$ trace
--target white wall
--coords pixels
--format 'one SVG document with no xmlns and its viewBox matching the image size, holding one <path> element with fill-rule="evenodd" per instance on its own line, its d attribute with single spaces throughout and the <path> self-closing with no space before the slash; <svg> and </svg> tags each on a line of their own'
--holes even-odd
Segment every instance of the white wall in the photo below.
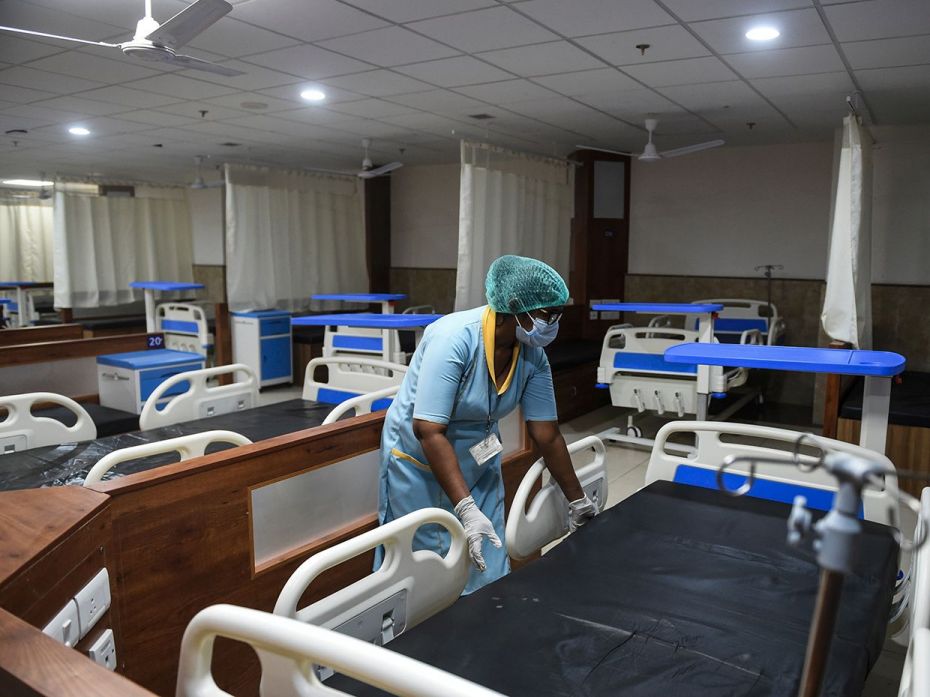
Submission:
<svg viewBox="0 0 930 697">
<path fill-rule="evenodd" d="M 391 174 L 391 263 L 392 267 L 429 268 L 456 268 L 457 260 L 460 164 L 447 164 L 443 165 L 405 167 Z"/>
<path fill-rule="evenodd" d="M 873 136 L 876 142 L 873 148 L 873 208 L 872 221 L 873 243 L 872 275 L 874 283 L 907 284 L 930 284 L 930 164 L 930 126 L 900 127 L 872 128 Z"/>
<path fill-rule="evenodd" d="M 721 276 L 758 276 L 753 267 L 763 264 L 783 264 L 780 274 L 788 277 L 822 279 L 825 274 L 831 192 L 833 142 L 743 147 L 725 147 L 649 164 L 632 161 L 629 269 L 630 273 Z"/>
<path fill-rule="evenodd" d="M 187 194 L 190 213 L 193 239 L 193 264 L 198 265 L 225 265 L 224 244 L 224 187 L 198 190 L 188 189 Z"/>
</svg>

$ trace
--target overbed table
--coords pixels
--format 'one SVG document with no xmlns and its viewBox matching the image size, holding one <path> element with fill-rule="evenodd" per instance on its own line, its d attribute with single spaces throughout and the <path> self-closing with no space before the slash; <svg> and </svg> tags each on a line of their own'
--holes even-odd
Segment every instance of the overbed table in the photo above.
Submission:
<svg viewBox="0 0 930 697">
<path fill-rule="evenodd" d="M 140 289 L 144 290 L 145 311 L 146 317 L 147 333 L 151 333 L 157 331 L 156 327 L 155 304 L 154 291 L 160 291 L 167 292 L 193 290 L 203 288 L 205 284 L 189 282 L 157 281 L 136 281 L 129 284 L 131 288 Z"/>
<path fill-rule="evenodd" d="M 394 314 L 394 303 L 407 298 L 406 294 L 372 293 L 346 293 L 344 294 L 316 294 L 310 297 L 314 300 L 326 300 L 368 304 L 381 304 L 383 314 Z"/>
<path fill-rule="evenodd" d="M 759 499 L 733 498 L 717 491 L 657 481 L 601 515 L 537 560 L 458 602 L 387 644 L 389 649 L 425 662 L 512 697 L 678 697 L 796 697 L 820 571 L 811 554 L 785 545 L 788 505 Z M 837 697 L 860 696 L 865 677 L 881 652 L 897 567 L 897 547 L 887 527 L 865 521 L 856 573 L 845 581 L 838 623 L 822 694 Z M 361 697 L 386 694 L 338 675 L 325 684 Z"/>
<path fill-rule="evenodd" d="M 325 326 L 324 343 L 324 356 L 338 355 L 342 352 L 370 353 L 390 362 L 405 363 L 397 330 L 412 330 L 415 334 L 415 346 L 424 328 L 443 316 L 438 314 L 345 313 L 341 314 L 311 315 L 291 318 L 292 326 Z M 363 330 L 357 333 L 340 331 L 340 328 L 353 328 Z"/>
<path fill-rule="evenodd" d="M 70 484 L 80 484 L 93 465 L 105 455 L 115 450 L 186 435 L 213 430 L 230 430 L 241 434 L 254 442 L 321 425 L 334 405 L 297 399 L 278 403 L 150 430 L 126 433 L 85 442 L 35 448 L 0 455 L 0 491 Z M 116 475 L 134 473 L 177 461 L 177 454 L 171 454 L 150 457 L 118 465 Z M 233 447 L 228 444 L 217 443 L 206 450 L 210 453 Z M 112 478 L 114 473 L 110 473 L 105 479 Z"/>
</svg>

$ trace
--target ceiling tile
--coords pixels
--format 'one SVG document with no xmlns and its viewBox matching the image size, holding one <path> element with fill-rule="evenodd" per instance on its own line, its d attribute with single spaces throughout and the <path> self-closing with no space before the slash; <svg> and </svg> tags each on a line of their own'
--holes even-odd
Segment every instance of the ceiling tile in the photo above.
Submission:
<svg viewBox="0 0 930 697">
<path fill-rule="evenodd" d="M 565 41 L 560 41 L 481 53 L 481 57 L 502 68 L 524 77 L 528 77 L 561 73 L 604 67 L 601 62 Z"/>
<path fill-rule="evenodd" d="M 261 93 L 239 92 L 232 94 L 203 100 L 205 103 L 238 110 L 243 110 L 249 113 L 273 113 L 278 111 L 295 109 L 295 101 L 280 99 Z M 248 102 L 258 102 L 266 105 L 265 109 L 251 110 L 241 105 Z"/>
<path fill-rule="evenodd" d="M 3 0 L 0 10 L 0 21 L 3 25 L 94 41 L 102 40 L 119 33 L 127 33 L 126 27 L 107 23 L 105 18 L 88 19 L 69 12 L 77 5 L 72 1 L 62 0 L 57 8 L 43 7 L 20 0 Z M 75 43 L 42 37 L 41 42 L 65 48 L 73 48 Z M 133 24 L 141 17 L 137 16 Z"/>
<path fill-rule="evenodd" d="M 930 11 L 926 0 L 872 0 L 867 2 L 831 6 L 824 8 L 828 19 L 839 41 L 843 42 L 850 41 L 914 35 L 930 33 Z"/>
<path fill-rule="evenodd" d="M 504 104 L 521 101 L 551 97 L 553 93 L 549 90 L 526 80 L 516 79 L 492 83 L 462 87 L 455 90 L 460 93 L 470 97 L 494 104 Z"/>
<path fill-rule="evenodd" d="M 328 86 L 332 86 L 370 96 L 378 97 L 422 91 L 428 91 L 435 88 L 425 83 L 388 70 L 374 70 L 333 78 L 324 79 L 323 83 Z"/>
<path fill-rule="evenodd" d="M 389 24 L 384 21 L 334 0 L 249 0 L 236 5 L 231 15 L 236 18 L 307 42 L 311 42 L 379 28 Z"/>
<path fill-rule="evenodd" d="M 891 90 L 884 90 L 876 94 L 870 95 L 870 105 L 877 120 L 883 124 L 925 124 L 930 122 L 930 103 L 924 96 L 907 89 L 895 89 Z"/>
<path fill-rule="evenodd" d="M 408 25 L 409 28 L 470 53 L 542 42 L 557 40 L 558 36 L 541 27 L 537 23 L 518 14 L 508 7 L 496 7 L 466 13 L 425 20 Z"/>
<path fill-rule="evenodd" d="M 736 81 L 700 84 L 685 84 L 671 87 L 661 88 L 660 92 L 689 110 L 699 112 L 729 108 L 754 107 L 764 103 L 763 99 L 742 81 Z"/>
<path fill-rule="evenodd" d="M 652 0 L 533 0 L 516 5 L 519 11 L 528 14 L 559 33 L 572 37 L 672 24 L 676 21 Z"/>
<path fill-rule="evenodd" d="M 90 130 L 93 135 L 85 140 L 89 143 L 93 141 L 93 136 L 97 136 L 110 135 L 122 133 L 130 133 L 141 130 L 145 130 L 148 126 L 135 122 L 125 121 L 115 117 L 96 117 L 83 120 L 82 124 Z"/>
<path fill-rule="evenodd" d="M 509 73 L 470 56 L 458 56 L 450 58 L 413 64 L 396 68 L 397 71 L 418 79 L 443 87 L 451 87 L 504 80 L 513 77 Z"/>
<path fill-rule="evenodd" d="M 85 118 L 85 114 L 57 109 L 46 106 L 38 106 L 39 102 L 27 105 L 21 105 L 5 108 L 2 113 L 3 118 L 22 119 L 24 128 L 33 128 L 42 125 L 61 124 Z"/>
<path fill-rule="evenodd" d="M 639 89 L 617 92 L 598 92 L 590 94 L 578 95 L 577 99 L 615 115 L 626 120 L 638 123 L 649 114 L 660 114 L 681 113 L 682 109 L 660 94 L 649 89 Z"/>
<path fill-rule="evenodd" d="M 31 89 L 40 86 L 42 90 L 62 94 L 68 94 L 103 86 L 101 83 L 69 76 L 37 70 L 21 66 L 17 66 L 0 71 L 0 84 L 8 84 Z M 9 99 L 6 95 L 5 88 L 2 88 L 5 98 Z"/>
<path fill-rule="evenodd" d="M 649 86 L 654 87 L 726 81 L 738 78 L 722 61 L 715 57 L 697 58 L 651 63 L 639 65 L 624 66 L 623 71 Z"/>
<path fill-rule="evenodd" d="M 692 0 L 664 0 L 665 5 L 681 19 L 688 22 L 701 20 L 742 16 L 803 8 L 810 8 L 812 4 L 811 0 L 703 0 L 699 3 Z"/>
<path fill-rule="evenodd" d="M 175 126 L 196 125 L 198 122 L 198 118 L 189 116 L 183 116 L 154 110 L 145 109 L 121 113 L 119 118 L 125 120 L 133 121 L 163 128 Z"/>
<path fill-rule="evenodd" d="M 191 53 L 197 57 L 196 49 L 206 50 L 222 56 L 235 58 L 260 52 L 270 51 L 300 43 L 296 40 L 238 21 L 227 15 L 190 42 Z"/>
<path fill-rule="evenodd" d="M 388 67 L 457 55 L 458 51 L 399 27 L 389 27 L 350 36 L 319 42 L 320 46 L 367 61 L 381 67 Z"/>
<path fill-rule="evenodd" d="M 30 63 L 29 67 L 77 77 L 82 77 L 92 76 L 95 80 L 105 83 L 115 83 L 135 80 L 160 74 L 160 71 L 150 69 L 141 66 L 139 61 L 124 57 L 117 52 L 116 57 L 124 60 L 112 60 L 83 52 L 79 50 L 73 50 L 37 60 Z"/>
<path fill-rule="evenodd" d="M 83 96 L 64 96 L 33 103 L 33 106 L 58 109 L 88 116 L 104 116 L 128 110 L 125 106 L 83 98 Z"/>
<path fill-rule="evenodd" d="M 416 110 L 406 106 L 378 99 L 365 99 L 357 101 L 347 102 L 340 104 L 333 105 L 328 109 L 340 113 L 349 114 L 366 118 L 379 118 L 405 114 L 415 112 Z"/>
<path fill-rule="evenodd" d="M 481 137 L 486 129 L 481 128 L 474 123 L 466 123 L 455 119 L 433 114 L 421 113 L 415 114 L 384 118 L 385 122 L 396 124 L 419 131 L 433 134 L 439 137 L 451 138 L 470 137 Z"/>
<path fill-rule="evenodd" d="M 842 48 L 849 62 L 854 69 L 861 69 L 904 66 L 930 63 L 930 35 L 911 37 L 853 42 L 842 44 Z"/>
<path fill-rule="evenodd" d="M 706 56 L 711 54 L 705 47 L 683 28 L 678 25 L 627 32 L 621 32 L 579 39 L 579 43 L 591 50 L 613 65 L 639 64 L 649 62 Z M 636 46 L 642 44 L 650 44 L 644 55 Z"/>
<path fill-rule="evenodd" d="M 0 61 L 12 63 L 21 64 L 59 52 L 64 49 L 60 46 L 54 46 L 36 41 L 26 39 L 10 33 L 4 33 L 0 42 Z"/>
<path fill-rule="evenodd" d="M 925 90 L 917 95 L 924 99 L 928 98 L 926 90 L 930 89 L 930 65 L 889 68 L 855 70 L 855 76 L 866 91 L 867 98 L 873 91 L 892 90 Z"/>
<path fill-rule="evenodd" d="M 640 88 L 640 84 L 614 68 L 602 68 L 599 69 L 532 78 L 534 82 L 569 96 L 602 91 L 613 92 Z"/>
<path fill-rule="evenodd" d="M 801 106 L 814 100 L 825 97 L 829 100 L 834 100 L 845 107 L 844 98 L 855 88 L 846 71 L 841 72 L 756 79 L 751 81 L 753 86 L 779 106 Z"/>
<path fill-rule="evenodd" d="M 161 106 L 179 101 L 179 98 L 137 90 L 118 85 L 113 85 L 80 93 L 81 96 L 90 99 L 133 107 L 141 108 Z"/>
<path fill-rule="evenodd" d="M 41 6 L 43 13 L 52 10 L 65 17 L 80 17 L 80 23 L 90 20 L 99 27 L 102 23 L 112 33 L 111 27 L 119 27 L 126 35 L 126 39 L 130 38 L 137 23 L 144 14 L 143 2 L 122 0 L 93 0 L 93 2 L 75 2 L 75 0 L 28 0 L 29 4 Z M 153 14 L 157 21 L 163 22 L 185 8 L 190 3 L 180 0 L 155 0 Z M 52 33 L 58 33 L 81 38 L 102 38 L 86 35 L 76 26 L 63 28 L 67 31 L 58 31 L 46 27 L 40 30 Z"/>
<path fill-rule="evenodd" d="M 423 92 L 391 97 L 390 101 L 406 105 L 420 110 L 444 114 L 465 115 L 478 112 L 487 107 L 483 103 L 462 95 L 446 90 L 434 90 L 429 92 Z"/>
<path fill-rule="evenodd" d="M 222 95 L 235 91 L 233 88 L 222 86 L 196 79 L 190 78 L 175 74 L 165 74 L 134 81 L 130 84 L 134 88 L 183 99 L 195 99 Z M 2 73 L 0 73 L 0 80 L 2 80 Z"/>
<path fill-rule="evenodd" d="M 316 79 L 368 70 L 371 66 L 354 59 L 311 45 L 300 45 L 248 57 L 247 62 L 261 65 L 308 79 Z"/>
<path fill-rule="evenodd" d="M 184 70 L 179 72 L 180 75 L 224 85 L 243 90 L 255 90 L 283 85 L 292 84 L 300 79 L 298 77 L 237 60 L 219 61 L 219 64 L 229 68 L 242 71 L 245 75 L 231 76 L 224 76 L 197 70 Z"/>
<path fill-rule="evenodd" d="M 56 96 L 55 93 L 2 83 L 2 78 L 0 78 L 0 92 L 5 100 L 11 101 L 22 104 L 49 98 Z M 0 77 L 4 72 L 0 71 Z"/>
<path fill-rule="evenodd" d="M 715 51 L 722 54 L 755 51 L 766 51 L 774 49 L 830 43 L 831 39 L 815 9 L 775 12 L 736 18 L 695 22 L 690 25 Z M 762 23 L 776 27 L 780 32 L 780 36 L 772 41 L 759 42 L 746 39 L 745 34 L 750 28 Z"/>
<path fill-rule="evenodd" d="M 495 0 L 345 0 L 350 4 L 392 21 L 400 23 L 487 7 L 496 4 Z"/>
<path fill-rule="evenodd" d="M 310 88 L 318 88 L 325 92 L 326 96 L 325 104 L 329 104 L 356 100 L 365 98 L 365 95 L 347 91 L 330 85 L 328 81 L 300 82 L 285 86 L 259 90 L 258 93 L 292 102 L 296 105 L 305 105 L 309 103 L 300 97 L 301 92 Z"/>
<path fill-rule="evenodd" d="M 275 116 L 279 118 L 295 121 L 306 124 L 317 125 L 324 125 L 330 127 L 340 127 L 365 120 L 360 117 L 351 116 L 327 109 L 314 107 L 307 107 L 283 112 L 276 112 Z"/>
<path fill-rule="evenodd" d="M 222 119 L 233 118 L 243 115 L 242 110 L 232 109 L 206 102 L 185 101 L 184 102 L 167 105 L 160 107 L 156 110 L 196 119 L 199 122 L 205 119 L 211 121 Z M 199 111 L 207 111 L 206 115 L 202 117 Z"/>
<path fill-rule="evenodd" d="M 770 51 L 728 55 L 723 58 L 743 76 L 749 78 L 771 77 L 830 72 L 843 70 L 844 66 L 837 52 L 832 44 L 825 45 L 771 50 Z"/>
</svg>

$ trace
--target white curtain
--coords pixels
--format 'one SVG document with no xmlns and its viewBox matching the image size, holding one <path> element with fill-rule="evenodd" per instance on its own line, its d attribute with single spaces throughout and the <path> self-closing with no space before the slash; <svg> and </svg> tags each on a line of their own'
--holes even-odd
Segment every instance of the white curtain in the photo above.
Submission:
<svg viewBox="0 0 930 697">
<path fill-rule="evenodd" d="M 365 292 L 369 290 L 361 181 L 355 177 L 317 174 L 238 165 L 226 165 L 226 265 L 228 302 L 232 310 L 272 308 L 294 311 L 325 306 L 309 300 L 314 293 Z"/>
<path fill-rule="evenodd" d="M 849 343 L 857 348 L 870 349 L 872 344 L 871 291 L 871 230 L 872 168 L 871 135 L 860 126 L 857 116 L 851 115 L 845 118 L 835 191 L 829 251 L 825 300 L 821 319 L 824 330 L 832 339 Z"/>
<path fill-rule="evenodd" d="M 100 196 L 68 191 L 66 186 L 56 186 L 54 221 L 54 279 L 56 307 L 95 307 L 128 303 L 142 298 L 142 292 L 130 289 L 128 283 L 139 280 L 192 281 L 192 238 L 189 212 L 184 190 L 179 188 L 136 187 L 134 196 Z"/>
<path fill-rule="evenodd" d="M 488 145 L 462 141 L 461 146 L 461 163 L 458 258 L 455 309 L 461 310 L 485 304 L 484 280 L 490 263 L 502 254 L 514 254 L 536 258 L 553 266 L 567 281 L 570 263 L 570 226 L 573 213 L 574 174 L 572 165 L 565 161 L 514 152 Z"/>
<path fill-rule="evenodd" d="M 53 277 L 53 245 L 52 241 L 53 211 L 51 201 L 8 199 L 0 199 L 0 280 L 11 281 L 15 280 L 41 282 L 50 282 Z"/>
</svg>

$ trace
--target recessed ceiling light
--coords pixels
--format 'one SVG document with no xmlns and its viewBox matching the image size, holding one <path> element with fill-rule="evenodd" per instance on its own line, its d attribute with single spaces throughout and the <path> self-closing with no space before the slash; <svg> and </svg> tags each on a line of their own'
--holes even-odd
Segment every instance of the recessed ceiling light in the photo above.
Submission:
<svg viewBox="0 0 930 697">
<path fill-rule="evenodd" d="M 758 26 L 752 28 L 745 33 L 746 38 L 755 41 L 770 41 L 780 36 L 780 32 L 776 28 L 769 26 Z"/>
<path fill-rule="evenodd" d="M 80 136 L 86 136 L 91 134 L 90 130 L 84 127 L 78 126 L 74 127 L 68 128 L 68 132 L 73 135 Z"/>
<path fill-rule="evenodd" d="M 321 90 L 313 88 L 314 89 L 306 89 L 300 93 L 301 98 L 305 100 L 313 102 L 317 102 L 322 101 L 326 99 L 326 94 Z"/>
<path fill-rule="evenodd" d="M 24 179 L 8 179 L 2 181 L 2 184 L 14 186 L 49 186 L 53 185 L 53 182 L 47 181 Z"/>
</svg>

